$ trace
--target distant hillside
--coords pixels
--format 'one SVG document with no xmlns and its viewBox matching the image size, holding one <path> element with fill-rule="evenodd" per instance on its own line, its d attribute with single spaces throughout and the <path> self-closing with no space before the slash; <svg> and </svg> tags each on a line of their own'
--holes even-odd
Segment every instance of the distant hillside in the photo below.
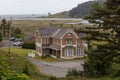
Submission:
<svg viewBox="0 0 120 80">
<path fill-rule="evenodd" d="M 104 0 L 93 0 L 95 1 L 90 1 L 80 4 L 76 7 L 70 10 L 71 11 L 66 11 L 59 13 L 49 16 L 50 17 L 64 18 L 62 17 L 66 18 L 71 17 L 71 18 L 75 18 L 82 17 L 86 15 L 90 15 L 90 11 L 92 10 L 92 5 L 97 2 L 99 4 L 104 4 L 102 3 L 106 1 Z"/>
<path fill-rule="evenodd" d="M 103 2 L 106 0 L 97 0 L 95 1 L 90 1 L 80 4 L 76 7 L 69 11 L 69 16 L 72 17 L 82 17 L 86 15 L 90 15 L 90 11 L 92 10 L 92 6 L 94 3 L 103 4 Z"/>
</svg>

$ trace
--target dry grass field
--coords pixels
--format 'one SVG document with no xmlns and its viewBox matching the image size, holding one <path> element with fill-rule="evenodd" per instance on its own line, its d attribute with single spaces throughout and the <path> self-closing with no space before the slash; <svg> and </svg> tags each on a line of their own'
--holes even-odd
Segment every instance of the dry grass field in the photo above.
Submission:
<svg viewBox="0 0 120 80">
<path fill-rule="evenodd" d="M 64 24 L 67 23 L 74 22 L 78 22 L 80 21 L 76 21 L 66 20 L 67 21 L 63 20 L 64 21 L 60 20 L 13 20 L 12 22 L 12 26 L 15 27 L 19 27 L 25 35 L 26 34 L 27 34 L 31 32 L 35 32 L 35 30 L 39 27 L 58 27 L 71 28 L 77 28 L 84 27 L 84 25 L 76 25 Z"/>
</svg>

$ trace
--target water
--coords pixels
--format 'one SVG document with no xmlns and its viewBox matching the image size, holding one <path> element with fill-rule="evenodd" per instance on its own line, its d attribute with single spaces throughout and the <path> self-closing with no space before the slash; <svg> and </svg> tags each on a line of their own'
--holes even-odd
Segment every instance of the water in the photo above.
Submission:
<svg viewBox="0 0 120 80">
<path fill-rule="evenodd" d="M 44 16 L 46 15 L 33 14 L 27 14 L 29 15 L 25 14 L 27 15 L 0 15 L 0 20 L 4 18 L 8 20 L 10 19 L 15 20 L 27 20 L 32 19 L 38 17 Z"/>
<path fill-rule="evenodd" d="M 79 18 L 39 18 L 42 16 L 47 16 L 43 14 L 44 15 L 40 15 L 36 14 L 38 15 L 34 14 L 36 15 L 32 14 L 30 15 L 0 15 L 0 19 L 1 21 L 4 17 L 6 20 L 11 20 L 9 19 L 16 20 L 71 20 L 75 21 L 78 20 L 82 20 Z"/>
</svg>

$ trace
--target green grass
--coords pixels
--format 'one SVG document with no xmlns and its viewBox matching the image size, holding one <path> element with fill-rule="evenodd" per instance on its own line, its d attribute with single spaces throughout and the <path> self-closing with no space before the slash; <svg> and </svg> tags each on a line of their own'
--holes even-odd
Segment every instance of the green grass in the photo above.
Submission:
<svg viewBox="0 0 120 80">
<path fill-rule="evenodd" d="M 25 56 L 27 56 L 29 52 L 30 54 L 31 52 L 36 50 L 28 49 L 16 48 L 11 48 L 11 53 L 20 55 Z M 55 59 L 51 57 L 41 58 L 40 56 L 36 55 L 35 59 L 42 61 L 49 62 L 58 62 L 60 60 L 56 59 Z M 7 51 L 7 48 L 2 48 L 2 50 Z"/>
<path fill-rule="evenodd" d="M 10 51 L 12 54 L 17 54 L 25 56 L 29 55 L 28 54 L 28 53 L 32 53 L 31 52 L 36 50 L 28 49 L 16 48 L 11 48 Z M 2 48 L 2 50 L 7 51 L 7 48 Z"/>
</svg>

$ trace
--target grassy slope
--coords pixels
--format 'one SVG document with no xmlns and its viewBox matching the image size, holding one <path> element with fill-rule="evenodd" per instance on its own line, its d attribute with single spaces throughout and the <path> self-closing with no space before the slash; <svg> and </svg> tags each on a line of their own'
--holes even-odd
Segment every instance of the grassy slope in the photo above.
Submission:
<svg viewBox="0 0 120 80">
<path fill-rule="evenodd" d="M 12 59 L 10 59 L 8 55 L 7 53 L 6 55 L 7 52 L 3 50 L 0 50 L 0 57 L 2 58 L 6 58 L 7 59 L 7 63 L 9 64 L 11 70 L 13 70 L 17 72 L 18 73 L 24 73 L 26 70 L 26 73 L 29 77 L 30 75 L 30 80 L 48 80 L 50 79 L 46 76 L 40 73 L 39 72 L 38 68 L 31 63 L 29 62 L 23 57 L 17 54 L 12 54 L 10 55 L 14 58 Z"/>
</svg>

